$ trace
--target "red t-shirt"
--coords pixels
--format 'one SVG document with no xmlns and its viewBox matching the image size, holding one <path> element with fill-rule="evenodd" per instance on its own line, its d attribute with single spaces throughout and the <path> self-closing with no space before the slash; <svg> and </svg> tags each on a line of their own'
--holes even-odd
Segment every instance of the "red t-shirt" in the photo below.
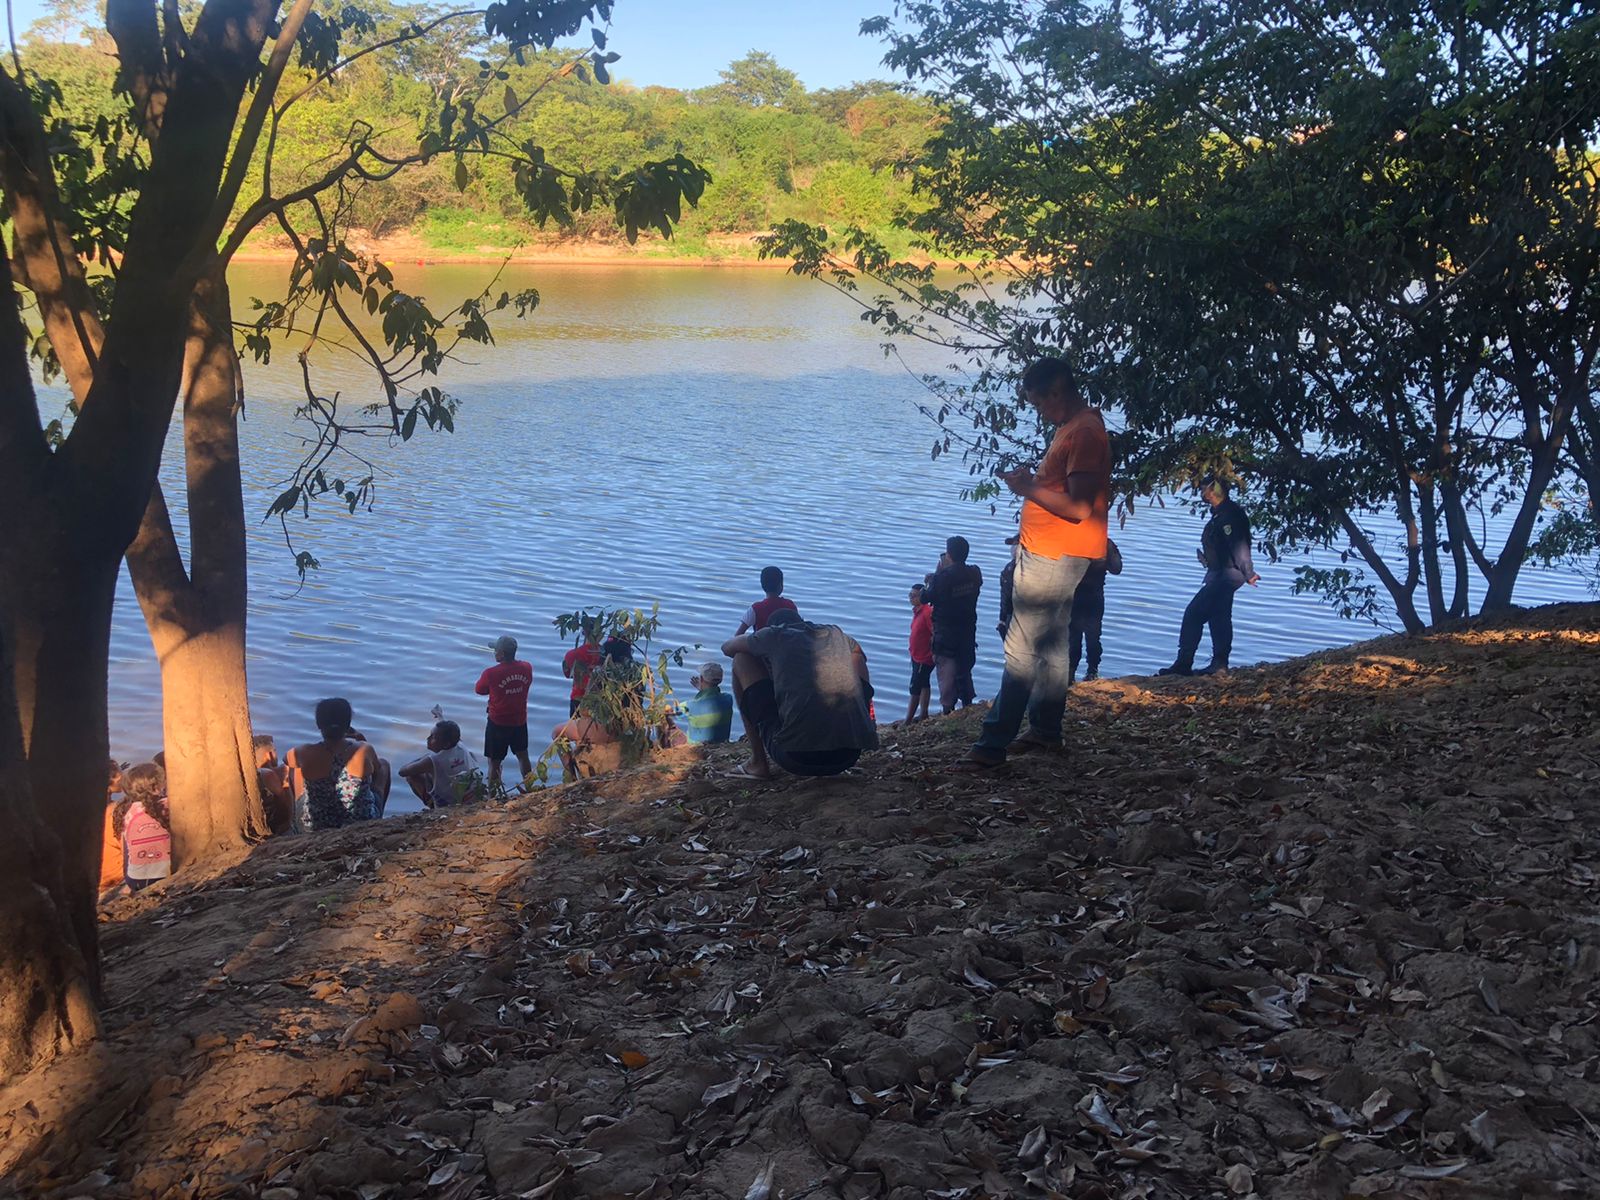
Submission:
<svg viewBox="0 0 1600 1200">
<path fill-rule="evenodd" d="M 745 614 L 744 621 L 754 631 L 765 627 L 775 612 L 785 609 L 798 612 L 797 606 L 790 600 L 785 597 L 766 597 L 752 605 Z"/>
<path fill-rule="evenodd" d="M 572 677 L 571 699 L 581 699 L 587 692 L 591 673 L 602 664 L 603 655 L 598 646 L 586 643 L 569 650 L 565 655 L 563 661 L 564 672 Z"/>
<path fill-rule="evenodd" d="M 909 650 L 912 661 L 919 664 L 933 663 L 934 659 L 933 646 L 933 606 L 928 604 L 924 604 L 914 612 L 910 629 Z"/>
<path fill-rule="evenodd" d="M 511 662 L 495 664 L 483 672 L 475 687 L 476 694 L 488 696 L 487 718 L 498 725 L 511 726 L 525 725 L 527 720 L 526 705 L 533 674 L 531 664 L 517 660 Z"/>
</svg>

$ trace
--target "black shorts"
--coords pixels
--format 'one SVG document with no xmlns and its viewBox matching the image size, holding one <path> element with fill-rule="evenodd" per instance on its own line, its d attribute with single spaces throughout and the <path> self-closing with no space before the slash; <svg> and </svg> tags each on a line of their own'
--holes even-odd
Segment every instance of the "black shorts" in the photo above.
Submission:
<svg viewBox="0 0 1600 1200">
<path fill-rule="evenodd" d="M 582 699 L 576 697 L 570 699 L 569 708 L 569 718 L 576 717 Z"/>
<path fill-rule="evenodd" d="M 489 719 L 486 723 L 484 750 L 485 757 L 492 762 L 502 762 L 507 756 L 508 752 L 523 757 L 527 756 L 529 742 L 527 724 L 512 726 L 498 724 Z"/>
<path fill-rule="evenodd" d="M 861 750 L 853 748 L 816 751 L 789 751 L 779 744 L 778 736 L 781 731 L 781 718 L 773 682 L 764 678 L 746 688 L 744 694 L 744 707 L 750 720 L 756 726 L 755 736 L 759 736 L 771 763 L 790 774 L 815 777 L 836 775 L 850 768 L 860 759 Z"/>
<path fill-rule="evenodd" d="M 910 679 L 910 697 L 919 697 L 924 690 L 930 689 L 935 663 L 920 663 L 913 661 Z"/>
</svg>

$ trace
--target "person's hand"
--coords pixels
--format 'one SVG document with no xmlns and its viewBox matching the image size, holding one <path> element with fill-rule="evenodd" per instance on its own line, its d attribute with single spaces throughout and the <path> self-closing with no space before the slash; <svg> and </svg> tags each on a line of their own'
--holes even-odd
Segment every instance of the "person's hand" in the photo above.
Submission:
<svg viewBox="0 0 1600 1200">
<path fill-rule="evenodd" d="M 1205 553 L 1203 549 L 1196 549 L 1196 560 L 1203 566 L 1207 565 Z"/>
<path fill-rule="evenodd" d="M 1011 492 L 1026 499 L 1030 496 L 1034 486 L 1035 478 L 1034 472 L 1026 467 L 1019 467 L 1010 471 L 999 473 L 998 478 Z"/>
<path fill-rule="evenodd" d="M 1252 586 L 1258 586 L 1260 579 L 1259 573 L 1251 575 L 1247 580 L 1247 583 Z"/>
</svg>

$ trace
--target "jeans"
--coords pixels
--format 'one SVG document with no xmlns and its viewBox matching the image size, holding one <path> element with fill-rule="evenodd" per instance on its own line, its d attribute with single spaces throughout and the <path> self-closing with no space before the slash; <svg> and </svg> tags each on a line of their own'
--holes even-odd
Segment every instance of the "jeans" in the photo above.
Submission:
<svg viewBox="0 0 1600 1200">
<path fill-rule="evenodd" d="M 1180 629 L 1179 651 L 1175 666 L 1192 670 L 1204 627 L 1210 625 L 1213 663 L 1225 667 L 1228 663 L 1233 641 L 1232 613 L 1234 596 L 1239 584 L 1224 573 L 1208 573 L 1204 582 L 1185 610 Z"/>
<path fill-rule="evenodd" d="M 1018 733 L 1026 715 L 1034 738 L 1050 744 L 1060 744 L 1069 676 L 1069 632 L 1074 592 L 1090 566 L 1089 559 L 1068 556 L 1054 560 L 1017 548 L 1012 619 L 1005 638 L 1005 668 L 1000 688 L 975 748 L 990 755 L 1002 754 Z"/>
</svg>

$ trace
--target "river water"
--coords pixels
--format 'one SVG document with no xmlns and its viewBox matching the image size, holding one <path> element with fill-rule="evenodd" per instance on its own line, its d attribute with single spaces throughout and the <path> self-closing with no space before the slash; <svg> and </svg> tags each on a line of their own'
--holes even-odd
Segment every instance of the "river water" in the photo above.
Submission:
<svg viewBox="0 0 1600 1200">
<path fill-rule="evenodd" d="M 785 569 L 789 594 L 809 619 L 842 624 L 868 652 L 883 721 L 904 714 L 909 586 L 934 566 L 948 534 L 966 535 L 985 577 L 976 687 L 988 697 L 999 683 L 1000 647 L 992 628 L 1013 514 L 960 499 L 967 473 L 957 458 L 929 459 L 933 428 L 914 406 L 925 392 L 831 289 L 772 270 L 588 266 L 511 269 L 503 286 L 540 288 L 544 302 L 527 322 L 500 321 L 497 342 L 447 366 L 441 385 L 463 402 L 454 434 L 421 432 L 407 445 L 367 444 L 380 473 L 376 510 L 352 515 L 330 506 L 291 523 L 295 540 L 322 562 L 302 588 L 276 521 L 251 528 L 250 674 L 256 727 L 286 745 L 315 736 L 310 709 L 324 695 L 349 697 L 359 726 L 386 756 L 402 761 L 417 754 L 439 704 L 479 750 L 483 703 L 471 690 L 496 635 L 512 633 L 536 669 L 529 723 L 540 746 L 567 708 L 554 615 L 586 606 L 661 606 L 665 643 L 706 646 L 692 661 L 710 661 L 758 593 L 757 574 L 769 562 Z M 1115 536 L 1128 565 L 1107 587 L 1105 674 L 1147 673 L 1172 660 L 1179 617 L 1200 576 L 1194 553 L 1203 517 L 1172 501 L 1140 509 Z M 1293 564 L 1262 565 L 1263 585 L 1238 596 L 1234 663 L 1275 660 L 1374 635 L 1373 626 L 1343 621 L 1314 598 L 1290 594 Z M 247 511 L 259 520 L 300 453 L 293 412 L 302 394 L 294 355 L 280 350 L 269 367 L 247 366 L 248 405 L 242 429 Z M 110 695 L 112 753 L 123 759 L 146 758 L 161 745 L 159 671 L 125 576 L 114 614 Z M 442 308 L 480 289 L 493 267 L 399 267 L 399 282 Z M 335 352 L 318 356 L 318 387 L 350 402 L 375 397 L 372 376 Z M 1530 571 L 1518 595 L 1523 604 L 1588 597 L 1581 578 Z M 276 297 L 281 267 L 238 268 L 232 286 L 241 320 L 252 296 Z M 169 453 L 164 475 L 173 508 L 182 510 L 181 451 Z"/>
</svg>

